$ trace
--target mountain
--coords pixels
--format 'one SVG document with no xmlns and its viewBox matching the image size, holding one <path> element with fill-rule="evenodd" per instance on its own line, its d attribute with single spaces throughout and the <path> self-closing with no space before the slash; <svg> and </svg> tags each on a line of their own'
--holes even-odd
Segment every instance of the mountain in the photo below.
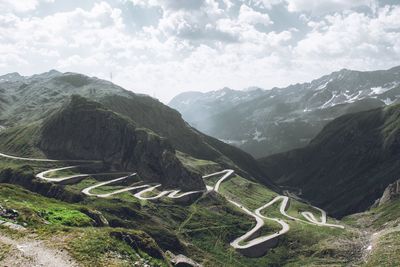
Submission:
<svg viewBox="0 0 400 267">
<path fill-rule="evenodd" d="M 306 147 L 270 156 L 259 160 L 265 170 L 276 183 L 289 188 L 301 188 L 301 196 L 309 200 L 316 205 L 324 208 L 331 214 L 338 217 L 365 210 L 373 204 L 382 194 L 387 186 L 397 180 L 400 175 L 400 160 L 399 156 L 400 148 L 400 105 L 392 105 L 392 106 L 344 115 L 327 124 L 323 129 Z"/>
<path fill-rule="evenodd" d="M 234 168 L 240 173 L 253 179 L 258 179 L 265 176 L 253 157 L 238 149 L 201 133 L 187 124 L 178 112 L 161 103 L 157 100 L 148 96 L 133 93 L 107 81 L 75 73 L 63 73 L 53 70 L 46 73 L 25 77 L 18 74 L 8 74 L 0 77 L 0 96 L 4 96 L 4 109 L 0 114 L 0 125 L 5 128 L 0 135 L 0 146 L 3 150 L 20 155 L 30 155 L 45 152 L 49 155 L 82 157 L 82 151 L 74 151 L 80 153 L 71 153 L 62 146 L 61 135 L 52 134 L 45 143 L 53 144 L 52 148 L 45 146 L 36 146 L 30 135 L 36 136 L 40 133 L 41 125 L 61 109 L 64 105 L 70 101 L 71 96 L 77 95 L 98 103 L 89 106 L 101 105 L 101 108 L 96 108 L 96 116 L 106 116 L 101 112 L 106 109 L 117 114 L 119 116 L 112 116 L 112 120 L 123 121 L 125 126 L 128 122 L 135 125 L 135 129 L 145 128 L 167 141 L 172 150 L 177 150 L 195 158 L 213 161 L 227 168 Z M 69 125 L 82 124 L 78 114 L 68 116 L 73 120 Z M 119 133 L 113 132 L 112 136 L 120 139 L 124 132 Z M 58 123 L 56 129 L 72 130 Z M 70 135 L 79 134 L 79 128 L 75 127 Z M 61 147 L 56 147 L 51 140 L 58 140 Z M 101 155 L 87 153 L 86 158 Z M 59 154 L 54 149 L 60 149 Z M 102 121 L 98 123 L 111 123 Z M 275 188 L 271 182 L 271 188 Z M 110 122 L 119 124 L 121 122 Z M 39 152 L 36 148 L 41 148 Z M 95 132 L 91 134 L 99 134 Z"/>
<path fill-rule="evenodd" d="M 398 215 L 398 189 L 392 184 L 381 199 L 382 204 L 366 212 L 347 217 L 339 221 L 328 216 L 291 192 L 284 192 L 288 196 L 278 195 L 280 191 L 266 174 L 275 175 L 280 184 L 284 179 L 279 172 L 296 170 L 286 161 L 261 164 L 245 152 L 200 132 L 185 122 L 177 111 L 150 97 L 133 93 L 106 81 L 79 74 L 52 71 L 28 77 L 15 74 L 3 76 L 0 86 L 1 105 L 0 116 L 0 152 L 34 158 L 41 157 L 65 159 L 59 162 L 48 162 L 1 156 L 0 169 L 0 248 L 0 265 L 14 265 L 28 252 L 19 248 L 28 245 L 30 249 L 25 266 L 42 265 L 35 253 L 46 251 L 45 260 L 51 259 L 51 266 L 128 266 L 200 266 L 263 266 L 363 266 L 368 238 L 387 238 L 385 234 L 372 235 L 379 230 L 395 231 Z M 375 157 L 368 163 L 362 156 L 370 151 L 361 145 L 377 142 L 373 155 L 382 149 L 388 165 L 376 160 L 381 175 L 386 168 L 391 178 L 396 166 L 390 149 L 395 147 L 397 132 L 397 113 L 394 109 L 382 109 L 369 124 L 383 133 L 367 139 L 371 132 L 345 121 L 342 126 L 353 125 L 349 133 L 356 133 L 360 140 L 342 156 L 348 160 L 353 160 L 352 150 L 360 151 L 362 165 L 374 167 Z M 384 261 L 397 267 L 399 260 L 395 260 L 399 237 L 390 235 L 389 249 L 380 244 L 374 245 L 368 258 L 374 266 L 385 266 Z M 208 191 L 203 194 L 176 197 L 169 189 L 202 190 L 206 184 Z M 76 165 L 73 160 L 92 159 L 102 161 L 101 166 Z M 118 179 L 120 172 L 138 172 L 140 178 Z M 162 183 L 163 187 L 143 189 L 141 181 Z M 337 203 L 333 200 L 326 206 L 347 209 L 348 202 Z M 372 198 L 369 183 L 358 191 Z M 327 138 L 317 142 L 321 147 L 336 137 L 335 132 Z M 376 188 L 392 179 L 382 181 L 372 174 Z M 257 88 L 251 88 L 242 94 L 265 93 Z M 348 175 L 356 173 L 354 161 Z M 358 199 L 348 196 L 349 203 L 357 203 Z M 365 180 L 364 175 L 357 183 L 360 188 Z M 58 183 L 58 176 L 71 178 Z M 385 146 L 379 145 L 379 137 L 384 142 Z M 339 114 L 342 107 L 336 107 L 335 111 Z M 48 179 L 41 178 L 44 170 Z M 388 252 L 381 256 L 383 248 Z M 233 90 L 225 89 L 227 95 Z M 321 178 L 321 183 L 330 184 Z"/>
<path fill-rule="evenodd" d="M 38 146 L 45 155 L 51 158 L 71 159 L 100 160 L 116 169 L 129 170 L 133 171 L 137 170 L 141 177 L 147 181 L 160 182 L 166 187 L 179 188 L 187 191 L 206 188 L 200 175 L 192 172 L 184 166 L 175 155 L 175 151 L 167 140 L 146 129 L 137 127 L 129 120 L 105 108 L 101 104 L 89 101 L 82 97 L 73 95 L 70 102 L 44 122 L 40 134 Z"/>
<path fill-rule="evenodd" d="M 221 90 L 204 93 L 194 92 L 181 94 L 172 99 L 169 105 L 182 113 L 184 119 L 200 130 L 227 143 L 234 145 L 240 148 L 256 157 L 261 157 L 305 146 L 327 123 L 344 114 L 372 109 L 400 102 L 400 66 L 387 70 L 362 72 L 344 69 L 319 78 L 309 83 L 297 84 L 282 88 L 274 88 L 270 90 L 263 90 L 255 87 L 251 90 L 239 91 L 225 88 Z"/>
</svg>

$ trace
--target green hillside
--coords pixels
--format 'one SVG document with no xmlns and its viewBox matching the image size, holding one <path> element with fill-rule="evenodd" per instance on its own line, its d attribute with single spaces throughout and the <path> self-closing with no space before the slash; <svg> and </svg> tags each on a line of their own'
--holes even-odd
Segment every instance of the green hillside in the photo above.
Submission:
<svg viewBox="0 0 400 267">
<path fill-rule="evenodd" d="M 396 105 L 363 112 L 345 115 L 328 124 L 305 148 L 271 156 L 260 160 L 265 170 L 279 185 L 302 188 L 302 196 L 319 206 L 324 208 L 334 216 L 340 216 L 365 210 L 373 204 L 375 200 L 381 196 L 386 186 L 398 178 L 400 174 L 399 170 L 400 164 L 398 154 L 400 150 L 399 128 L 400 114 L 400 106 Z"/>
</svg>

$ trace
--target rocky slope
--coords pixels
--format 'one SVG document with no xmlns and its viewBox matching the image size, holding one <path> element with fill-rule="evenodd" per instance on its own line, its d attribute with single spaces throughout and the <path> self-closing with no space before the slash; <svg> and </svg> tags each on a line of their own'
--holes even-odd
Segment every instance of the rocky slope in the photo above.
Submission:
<svg viewBox="0 0 400 267">
<path fill-rule="evenodd" d="M 256 157 L 261 157 L 305 146 L 329 122 L 335 118 L 344 114 L 371 109 L 399 102 L 400 94 L 400 66 L 388 70 L 363 72 L 344 69 L 322 77 L 309 83 L 297 84 L 282 88 L 274 88 L 270 90 L 264 90 L 257 88 L 251 88 L 245 91 L 237 91 L 226 88 L 220 90 L 207 93 L 192 92 L 179 95 L 168 104 L 182 113 L 184 119 L 202 131 L 212 136 L 239 147 Z"/>
<path fill-rule="evenodd" d="M 299 149 L 275 155 L 260 159 L 265 171 L 269 173 L 277 183 L 285 186 L 301 188 L 303 197 L 322 207 L 335 216 L 340 216 L 364 210 L 373 204 L 375 200 L 381 196 L 387 185 L 395 181 L 400 175 L 399 169 L 400 163 L 399 155 L 400 149 L 400 104 L 388 107 L 341 116 L 330 123 L 304 148 Z"/>
<path fill-rule="evenodd" d="M 179 188 L 187 190 L 205 189 L 201 176 L 186 169 L 175 155 L 175 151 L 166 139 L 161 138 L 149 130 L 139 129 L 130 121 L 105 108 L 101 104 L 89 101 L 79 96 L 72 96 L 70 103 L 57 112 L 44 122 L 41 131 L 38 147 L 50 158 L 100 160 L 113 166 L 113 169 L 137 171 L 140 177 L 148 181 L 156 181 L 162 183 L 165 187 Z"/>
<path fill-rule="evenodd" d="M 388 186 L 387 187 L 384 192 L 382 196 L 378 201 L 378 205 L 381 206 L 394 200 L 398 199 L 400 196 L 400 180 L 398 180 Z"/>
</svg>

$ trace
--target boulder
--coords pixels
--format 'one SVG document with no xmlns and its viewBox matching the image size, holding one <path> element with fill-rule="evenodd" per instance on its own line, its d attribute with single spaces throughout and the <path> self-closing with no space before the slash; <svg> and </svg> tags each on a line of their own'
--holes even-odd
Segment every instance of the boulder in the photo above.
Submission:
<svg viewBox="0 0 400 267">
<path fill-rule="evenodd" d="M 380 206 L 389 202 L 399 197 L 400 197 L 400 179 L 387 186 L 382 196 L 379 200 L 379 202 L 378 206 Z"/>
</svg>

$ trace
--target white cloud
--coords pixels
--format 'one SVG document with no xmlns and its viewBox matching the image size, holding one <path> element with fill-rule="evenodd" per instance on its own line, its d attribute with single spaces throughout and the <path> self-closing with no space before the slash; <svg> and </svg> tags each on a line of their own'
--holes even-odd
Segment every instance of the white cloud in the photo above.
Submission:
<svg viewBox="0 0 400 267">
<path fill-rule="evenodd" d="M 370 6 L 373 1 L 371 0 L 285 0 L 287 3 L 289 12 L 294 12 L 309 11 L 317 13 L 327 13 L 335 11 L 348 9 L 359 6 Z"/>
<path fill-rule="evenodd" d="M 308 24 L 314 29 L 302 40 L 298 42 L 298 44 L 294 49 L 294 56 L 297 62 L 303 64 L 308 64 L 310 70 L 315 69 L 329 70 L 342 68 L 344 66 L 355 69 L 369 69 L 384 68 L 388 66 L 394 66 L 400 62 L 400 56 L 399 52 L 400 40 L 400 6 L 392 7 L 387 6 L 378 10 L 377 15 L 373 17 L 361 13 L 353 12 L 347 12 L 343 14 L 326 15 L 323 21 L 313 21 Z"/>
<path fill-rule="evenodd" d="M 264 14 L 256 11 L 248 6 L 244 4 L 240 6 L 239 14 L 239 18 L 238 18 L 241 23 L 258 24 L 262 24 L 266 26 L 273 24 L 273 23 L 268 15 L 269 14 Z"/>
<path fill-rule="evenodd" d="M 13 12 L 11 11 L 19 12 L 29 12 L 27 11 L 35 10 L 40 3 L 41 2 L 54 2 L 54 0 L 25 0 L 21 1 L 15 0 L 1 0 L 0 3 L 0 9 L 4 12 Z"/>
<path fill-rule="evenodd" d="M 150 7 L 148 6 L 159 6 L 163 8 L 163 9 L 176 10 L 183 9 L 192 10 L 200 8 L 208 1 L 202 0 L 125 0 L 131 2 L 135 5 L 144 6 Z"/>
</svg>

